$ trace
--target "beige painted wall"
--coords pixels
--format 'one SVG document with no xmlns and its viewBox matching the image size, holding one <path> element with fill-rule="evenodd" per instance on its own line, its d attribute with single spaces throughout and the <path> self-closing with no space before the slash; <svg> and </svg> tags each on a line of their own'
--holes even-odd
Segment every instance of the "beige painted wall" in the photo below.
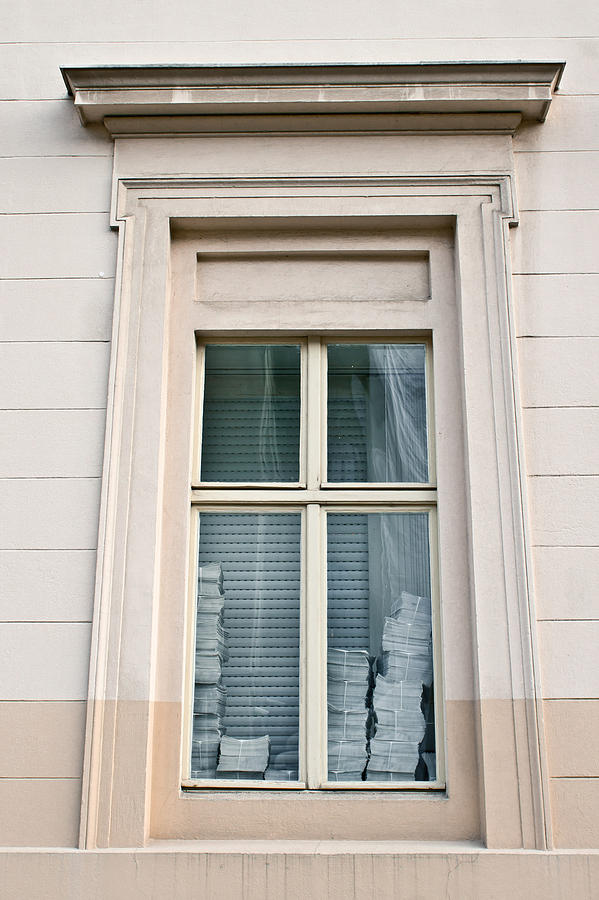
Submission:
<svg viewBox="0 0 599 900">
<path fill-rule="evenodd" d="M 117 236 L 109 230 L 108 211 L 112 145 L 100 127 L 81 128 L 57 66 L 144 63 L 352 62 L 490 59 L 565 59 L 568 66 L 546 124 L 525 126 L 514 141 L 521 223 L 512 233 L 514 276 L 537 594 L 538 629 L 555 838 L 562 847 L 599 847 L 599 669 L 596 650 L 599 633 L 599 457 L 595 450 L 599 433 L 599 255 L 598 251 L 599 69 L 598 6 L 589 0 L 571 4 L 534 0 L 524 2 L 397 4 L 394 0 L 292 3 L 288 0 L 226 6 L 180 0 L 168 4 L 76 3 L 70 0 L 49 4 L 33 1 L 5 6 L 3 61 L 0 73 L 0 181 L 5 215 L 0 216 L 1 341 L 0 364 L 0 505 L 3 519 L 0 534 L 0 730 L 8 738 L 0 754 L 0 844 L 76 846 L 83 732 L 112 300 Z"/>
</svg>

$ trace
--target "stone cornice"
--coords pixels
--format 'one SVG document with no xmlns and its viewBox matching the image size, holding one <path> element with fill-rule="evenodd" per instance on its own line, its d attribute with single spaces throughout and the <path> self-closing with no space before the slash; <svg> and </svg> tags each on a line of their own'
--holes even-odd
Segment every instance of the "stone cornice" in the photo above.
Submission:
<svg viewBox="0 0 599 900">
<path fill-rule="evenodd" d="M 165 66 L 62 68 L 63 77 L 84 124 L 104 121 L 112 134 L 228 132 L 341 130 L 364 131 L 490 131 L 513 132 L 522 119 L 544 121 L 565 64 L 557 62 L 458 62 L 389 65 L 189 66 Z"/>
</svg>

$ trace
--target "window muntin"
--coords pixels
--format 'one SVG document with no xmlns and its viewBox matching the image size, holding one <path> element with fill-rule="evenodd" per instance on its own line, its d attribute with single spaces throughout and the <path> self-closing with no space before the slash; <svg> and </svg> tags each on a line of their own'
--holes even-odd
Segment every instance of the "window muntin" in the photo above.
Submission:
<svg viewBox="0 0 599 900">
<path fill-rule="evenodd" d="M 421 700 L 423 712 L 431 719 L 426 729 L 427 742 L 419 748 L 418 766 L 411 779 L 408 772 L 401 781 L 387 775 L 376 782 L 361 776 L 354 781 L 329 776 L 327 758 L 327 540 L 327 518 L 350 513 L 354 520 L 387 521 L 387 514 L 410 513 L 414 523 L 419 513 L 427 529 L 425 565 L 430 582 L 429 548 L 434 550 L 436 489 L 426 479 L 434 461 L 430 455 L 431 408 L 426 386 L 431 374 L 430 343 L 423 338 L 361 342 L 353 340 L 351 344 L 311 337 L 301 341 L 302 357 L 300 432 L 307 437 L 305 483 L 197 483 L 192 486 L 192 505 L 204 516 L 216 508 L 224 514 L 284 510 L 304 510 L 302 533 L 295 546 L 301 549 L 302 585 L 299 624 L 299 757 L 295 782 L 295 758 L 283 767 L 283 755 L 275 767 L 269 764 L 269 787 L 387 788 L 442 786 L 442 766 L 437 766 L 437 781 L 430 777 L 421 752 L 434 752 L 436 727 L 438 744 L 441 721 L 435 727 L 432 715 L 434 691 L 440 688 L 427 685 Z M 368 360 L 372 348 L 372 357 L 393 362 L 373 372 L 359 371 L 371 384 L 377 381 L 390 394 L 388 371 L 401 377 L 415 372 L 419 389 L 402 395 L 410 398 L 412 420 L 418 423 L 420 430 L 414 445 L 418 449 L 423 483 L 383 482 L 327 483 L 321 475 L 326 469 L 327 410 L 331 408 L 327 393 L 327 358 L 347 363 L 348 358 Z M 217 342 L 223 350 L 271 346 L 270 359 L 276 359 L 279 349 L 295 348 L 297 344 L 279 344 L 270 338 L 266 341 Z M 397 420 L 397 401 L 402 391 L 394 393 L 392 402 L 383 401 L 383 428 L 390 434 Z M 230 787 L 234 786 L 215 772 L 216 779 L 194 775 L 184 779 L 185 787 L 209 786 Z M 265 785 L 264 773 L 254 773 L 250 779 L 237 774 L 236 787 Z M 222 564 L 220 559 L 203 556 L 196 543 L 194 565 Z M 199 348 L 199 366 L 211 354 L 207 351 L 216 344 L 208 343 Z M 288 429 L 285 438 L 302 452 L 302 442 Z M 368 638 L 368 654 L 372 674 L 379 651 L 371 650 Z M 289 719 L 297 714 L 296 698 L 285 712 Z M 370 445 L 362 432 L 361 453 L 370 454 Z M 228 738 L 241 738 L 229 728 L 224 748 L 229 755 Z M 437 602 L 428 584 L 429 608 Z M 337 433 L 343 435 L 344 424 L 337 415 Z M 362 553 L 368 555 L 368 526 Z M 370 714 L 370 736 L 374 737 L 374 716 Z M 373 643 L 382 641 L 382 634 L 373 632 Z M 252 722 L 252 734 L 265 727 Z M 202 397 L 204 382 L 202 369 L 199 384 Z M 391 438 L 387 445 L 396 448 L 399 444 Z M 373 578 L 380 564 L 372 563 Z M 396 360 L 404 359 L 400 373 Z M 264 652 L 256 646 L 256 659 Z M 188 758 L 183 769 L 190 773 Z M 201 435 L 201 422 L 195 432 Z M 390 614 L 394 604 L 388 600 Z M 352 505 L 341 509 L 340 503 Z"/>
</svg>

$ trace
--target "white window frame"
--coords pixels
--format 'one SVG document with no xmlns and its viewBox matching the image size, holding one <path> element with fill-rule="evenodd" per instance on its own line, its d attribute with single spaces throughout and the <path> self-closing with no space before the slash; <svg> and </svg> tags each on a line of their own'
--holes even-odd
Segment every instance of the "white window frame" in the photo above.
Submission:
<svg viewBox="0 0 599 900">
<path fill-rule="evenodd" d="M 437 492 L 435 477 L 433 377 L 432 343 L 430 335 L 404 335 L 392 331 L 377 337 L 317 335 L 278 338 L 270 332 L 266 336 L 241 339 L 214 338 L 198 341 L 196 364 L 196 395 L 192 478 L 190 498 L 191 508 L 186 678 L 186 695 L 181 764 L 183 789 L 191 790 L 256 788 L 266 790 L 445 790 L 442 672 L 438 577 L 434 568 L 438 561 L 436 516 Z M 221 512 L 302 512 L 302 575 L 300 610 L 300 770 L 298 782 L 271 782 L 247 780 L 199 779 L 190 778 L 190 757 L 194 674 L 195 620 L 198 544 L 198 513 L 217 510 Z M 429 555 L 432 600 L 433 652 L 437 777 L 434 781 L 378 782 L 329 782 L 327 776 L 327 706 L 326 701 L 327 593 L 327 514 L 333 512 L 378 513 L 424 512 L 428 513 Z M 327 402 L 328 396 L 327 345 L 341 343 L 364 344 L 417 344 L 425 347 L 427 450 L 429 481 L 422 483 L 352 483 L 327 481 Z M 245 345 L 266 343 L 300 345 L 300 479 L 297 484 L 206 482 L 200 480 L 205 346 L 209 344 Z"/>
</svg>

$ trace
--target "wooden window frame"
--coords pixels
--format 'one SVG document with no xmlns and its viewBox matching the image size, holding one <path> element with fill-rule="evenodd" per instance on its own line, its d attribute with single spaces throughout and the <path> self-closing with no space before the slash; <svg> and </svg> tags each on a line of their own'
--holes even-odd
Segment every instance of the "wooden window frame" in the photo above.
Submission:
<svg viewBox="0 0 599 900">
<path fill-rule="evenodd" d="M 375 337 L 300 336 L 286 335 L 284 339 L 269 332 L 263 336 L 236 340 L 219 338 L 199 342 L 196 359 L 197 383 L 191 492 L 190 558 L 186 663 L 186 694 L 181 763 L 183 789 L 201 790 L 217 788 L 237 791 L 249 788 L 268 790 L 445 790 L 442 673 L 438 577 L 433 569 L 438 560 L 436 521 L 437 492 L 435 478 L 432 342 L 430 336 L 404 336 L 395 332 Z M 194 663 L 195 586 L 197 582 L 198 513 L 214 510 L 224 512 L 302 512 L 302 581 L 300 611 L 300 776 L 298 782 L 228 781 L 221 779 L 194 779 L 189 775 Z M 429 553 L 432 592 L 435 717 L 435 733 L 437 752 L 437 779 L 427 782 L 329 782 L 327 776 L 326 672 L 327 620 L 327 514 L 331 512 L 400 513 L 413 511 L 428 513 Z M 428 470 L 434 477 L 423 483 L 351 483 L 327 481 L 327 346 L 350 341 L 354 344 L 419 344 L 425 347 L 425 369 Z M 295 343 L 301 347 L 300 390 L 300 458 L 305 454 L 306 466 L 301 465 L 298 484 L 206 482 L 200 480 L 204 370 L 204 348 L 211 343 L 234 345 Z M 248 502 L 247 489 L 252 489 L 252 502 Z"/>
</svg>

